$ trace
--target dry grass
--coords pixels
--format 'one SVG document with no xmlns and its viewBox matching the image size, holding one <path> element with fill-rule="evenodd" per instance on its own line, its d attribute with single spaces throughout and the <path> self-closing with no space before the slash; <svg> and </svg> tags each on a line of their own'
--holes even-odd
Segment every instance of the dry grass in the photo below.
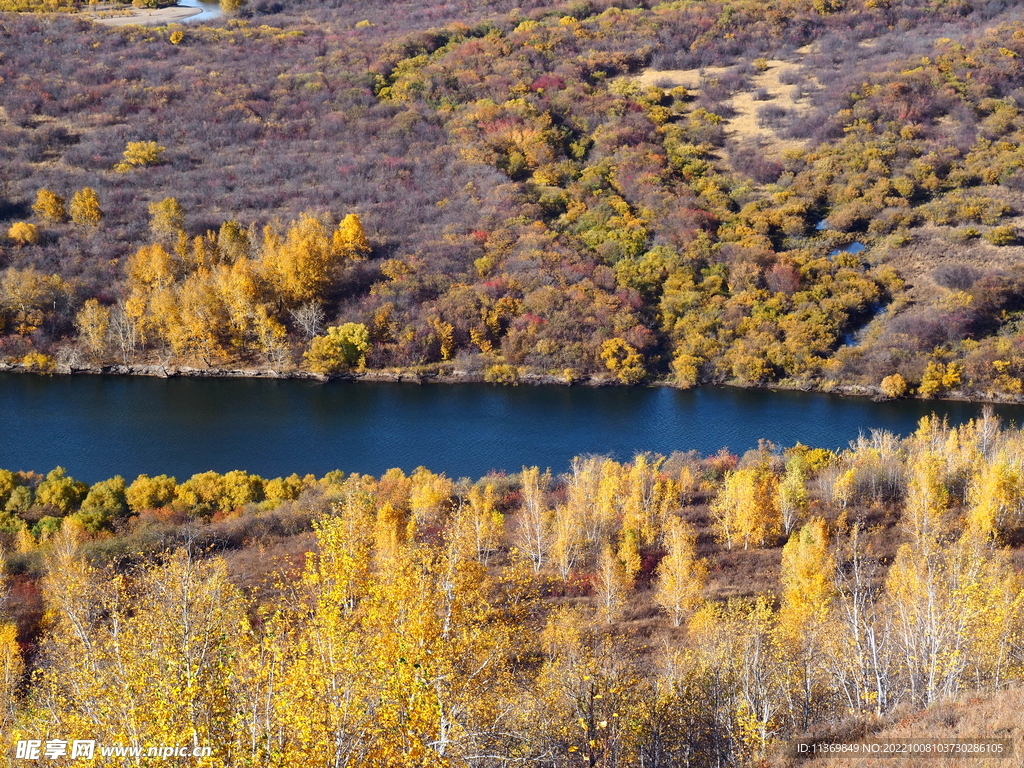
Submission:
<svg viewBox="0 0 1024 768">
<path fill-rule="evenodd" d="M 906 284 L 908 298 L 916 304 L 930 304 L 943 299 L 949 292 L 936 284 L 932 276 L 939 267 L 950 265 L 969 265 L 983 273 L 1012 268 L 1024 261 L 1024 246 L 994 246 L 981 237 L 959 242 L 952 237 L 955 228 L 925 225 L 914 229 L 911 242 L 887 250 L 884 246 L 872 250 L 872 259 L 881 261 L 895 268 Z M 1005 219 L 1005 223 L 1021 226 L 1021 217 Z M 978 227 L 981 231 L 987 227 Z"/>
<path fill-rule="evenodd" d="M 777 592 L 781 568 L 781 547 L 744 550 L 742 549 L 722 550 L 714 557 L 705 595 L 710 600 L 724 600 L 730 598 L 752 598 L 758 595 Z"/>
<path fill-rule="evenodd" d="M 916 712 L 894 713 L 894 722 L 871 736 L 871 740 L 902 739 L 932 739 L 939 741 L 978 739 L 1013 739 L 1014 753 L 1010 759 L 956 758 L 935 757 L 925 758 L 817 758 L 802 760 L 779 758 L 771 764 L 776 766 L 816 768 L 963 768 L 1018 768 L 1024 764 L 1024 687 L 1018 687 L 990 694 L 965 694 L 956 700 Z"/>
<path fill-rule="evenodd" d="M 280 589 L 280 583 L 294 580 L 304 567 L 307 553 L 315 548 L 315 536 L 310 532 L 278 538 L 256 545 L 222 553 L 233 581 L 255 600 L 257 604 L 275 605 L 285 597 Z"/>
<path fill-rule="evenodd" d="M 722 67 L 710 67 L 702 69 L 674 70 L 662 70 L 646 69 L 635 79 L 643 87 L 659 87 L 667 89 L 681 86 L 692 92 L 698 91 L 702 77 L 711 77 L 725 73 L 730 68 Z"/>
<path fill-rule="evenodd" d="M 726 120 L 726 137 L 734 141 L 761 141 L 767 151 L 776 155 L 789 148 L 800 148 L 806 145 L 804 141 L 780 137 L 775 131 L 759 126 L 757 113 L 760 108 L 768 104 L 774 104 L 801 115 L 809 109 L 806 97 L 796 101 L 793 97 L 793 86 L 781 82 L 786 75 L 799 72 L 803 68 L 801 63 L 781 60 L 768 60 L 766 69 L 751 76 L 751 89 L 736 94 L 727 102 L 736 115 Z M 717 67 L 700 69 L 678 70 L 646 70 L 637 77 L 638 83 L 644 87 L 658 86 L 664 88 L 683 87 L 692 93 L 699 94 L 701 80 L 725 73 L 729 68 Z M 767 92 L 768 99 L 756 99 L 755 94 L 762 89 Z"/>
<path fill-rule="evenodd" d="M 738 93 L 730 100 L 730 105 L 737 114 L 728 121 L 727 135 L 734 140 L 756 140 L 764 142 L 766 149 L 776 155 L 789 148 L 802 148 L 806 142 L 802 140 L 784 139 L 778 136 L 775 132 L 758 125 L 757 112 L 759 108 L 769 103 L 783 107 L 798 114 L 806 112 L 808 107 L 806 98 L 798 100 L 793 99 L 793 86 L 782 83 L 780 79 L 784 74 L 797 71 L 802 68 L 800 64 L 778 60 L 769 60 L 768 69 L 752 77 L 753 90 Z M 768 92 L 769 100 L 757 100 L 754 95 L 760 88 Z"/>
</svg>

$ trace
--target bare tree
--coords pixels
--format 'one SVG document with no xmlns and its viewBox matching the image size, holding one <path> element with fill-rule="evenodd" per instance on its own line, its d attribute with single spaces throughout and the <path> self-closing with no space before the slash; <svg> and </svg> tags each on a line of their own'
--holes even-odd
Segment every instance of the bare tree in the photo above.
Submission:
<svg viewBox="0 0 1024 768">
<path fill-rule="evenodd" d="M 123 362 L 126 366 L 133 360 L 138 343 L 138 324 L 135 319 L 128 315 L 125 310 L 123 302 L 119 302 L 112 313 L 108 332 L 118 345 L 121 352 Z"/>
<path fill-rule="evenodd" d="M 532 562 L 535 572 L 539 572 L 548 557 L 553 538 L 551 527 L 551 512 L 545 502 L 545 497 L 551 481 L 550 471 L 541 474 L 537 467 L 523 468 L 522 477 L 522 497 L 523 501 L 519 524 L 517 544 Z"/>
<path fill-rule="evenodd" d="M 293 310 L 289 313 L 296 325 L 301 331 L 307 343 L 320 333 L 324 326 L 325 316 L 322 305 L 316 302 L 312 302 L 302 305 L 298 310 Z"/>
</svg>

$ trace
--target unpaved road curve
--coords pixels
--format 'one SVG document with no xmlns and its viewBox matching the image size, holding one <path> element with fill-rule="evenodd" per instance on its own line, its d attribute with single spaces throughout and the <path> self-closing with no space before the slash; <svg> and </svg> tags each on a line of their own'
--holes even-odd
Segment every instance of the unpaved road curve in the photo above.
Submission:
<svg viewBox="0 0 1024 768">
<path fill-rule="evenodd" d="M 182 21 L 203 12 L 201 8 L 178 6 L 156 9 L 139 9 L 129 8 L 130 14 L 107 17 L 93 17 L 87 13 L 82 15 L 98 23 L 109 26 L 139 25 L 150 26 L 158 26 Z"/>
</svg>

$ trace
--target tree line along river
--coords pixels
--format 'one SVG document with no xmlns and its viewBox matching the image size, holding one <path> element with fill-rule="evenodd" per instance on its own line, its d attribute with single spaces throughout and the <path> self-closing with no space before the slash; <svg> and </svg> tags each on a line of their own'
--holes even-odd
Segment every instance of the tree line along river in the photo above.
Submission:
<svg viewBox="0 0 1024 768">
<path fill-rule="evenodd" d="M 491 470 L 517 471 L 526 464 L 564 472 L 573 456 L 591 453 L 627 460 L 640 450 L 668 454 L 675 450 L 713 453 L 725 446 L 740 454 L 764 438 L 786 447 L 799 442 L 817 447 L 840 448 L 870 428 L 909 434 L 922 416 L 935 412 L 958 424 L 978 415 L 982 406 L 973 403 L 904 401 L 880 402 L 812 393 L 706 387 L 683 391 L 670 388 L 602 388 L 547 386 L 504 387 L 484 384 L 322 383 L 296 380 L 163 378 L 98 376 L 40 376 L 0 373 L 1 468 L 44 472 L 61 464 L 75 477 L 90 483 L 119 474 L 131 479 L 140 473 L 174 475 L 180 480 L 200 471 L 241 469 L 268 477 L 344 470 L 378 475 L 394 466 L 409 471 L 421 465 L 453 477 L 479 477 Z M 1024 407 L 995 406 L 1005 422 L 1021 421 Z"/>
</svg>

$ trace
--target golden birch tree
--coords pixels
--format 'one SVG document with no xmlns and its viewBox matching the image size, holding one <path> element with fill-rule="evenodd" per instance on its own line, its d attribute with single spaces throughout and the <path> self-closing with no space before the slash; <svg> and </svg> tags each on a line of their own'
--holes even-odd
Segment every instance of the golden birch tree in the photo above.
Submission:
<svg viewBox="0 0 1024 768">
<path fill-rule="evenodd" d="M 768 468 L 760 464 L 756 464 L 727 473 L 722 487 L 711 506 L 714 528 L 719 540 L 725 543 L 728 549 L 741 542 L 744 549 L 754 546 L 762 546 L 779 533 L 780 522 L 778 507 L 777 478 Z"/>
<path fill-rule="evenodd" d="M 567 579 L 573 569 L 582 564 L 585 551 L 585 544 L 583 520 L 579 518 L 580 510 L 573 506 L 562 504 L 555 507 L 553 511 L 553 539 L 551 544 L 550 553 L 551 560 L 563 580 Z"/>
<path fill-rule="evenodd" d="M 873 556 L 867 537 L 859 523 L 855 523 L 836 550 L 836 557 L 842 559 L 835 571 L 837 594 L 835 601 L 835 633 L 827 647 L 833 679 L 833 688 L 844 700 L 848 710 L 872 712 L 879 715 L 888 709 L 896 685 L 893 646 L 893 622 L 879 587 L 881 568 L 878 558 Z"/>
<path fill-rule="evenodd" d="M 17 639 L 17 625 L 3 621 L 7 617 L 0 613 L 0 732 L 7 733 L 12 728 L 16 707 L 16 694 L 22 682 L 25 665 Z M 0 609 L 4 604 L 8 595 L 6 569 L 6 560 L 2 549 L 0 549 Z"/>
<path fill-rule="evenodd" d="M 664 541 L 667 552 L 658 565 L 655 599 L 676 627 L 682 626 L 689 615 L 699 606 L 709 570 L 705 560 L 696 556 L 696 533 L 691 525 L 677 518 L 671 518 L 666 527 Z"/>
<path fill-rule="evenodd" d="M 324 218 L 303 212 L 298 220 L 292 223 L 282 238 L 269 226 L 264 233 L 260 262 L 264 274 L 283 307 L 296 308 L 307 302 L 320 301 L 333 279 L 336 262 L 332 242 Z"/>
<path fill-rule="evenodd" d="M 556 752 L 571 758 L 565 763 L 592 766 L 638 765 L 635 744 L 629 724 L 635 721 L 638 698 L 644 694 L 642 682 L 631 664 L 634 655 L 623 640 L 604 632 L 591 629 L 578 609 L 568 607 L 552 611 L 540 637 L 544 663 L 536 681 L 526 728 L 534 734 L 533 754 L 542 755 Z"/>
<path fill-rule="evenodd" d="M 835 563 L 830 550 L 828 525 L 823 518 L 814 518 L 791 536 L 782 552 L 782 603 L 778 615 L 780 642 L 795 672 L 796 692 L 794 714 L 798 729 L 807 729 L 812 721 L 813 707 L 822 696 L 827 681 L 823 649 L 831 629 L 831 607 L 836 594 L 834 583 Z"/>
<path fill-rule="evenodd" d="M 372 249 L 367 239 L 359 216 L 353 212 L 345 216 L 332 235 L 332 248 L 337 256 L 348 261 L 361 261 L 369 256 Z"/>
<path fill-rule="evenodd" d="M 609 624 L 621 619 L 631 585 L 629 576 L 625 567 L 610 544 L 606 542 L 600 551 L 594 578 L 594 590 L 597 598 L 598 616 L 601 622 Z"/>
<path fill-rule="evenodd" d="M 88 299 L 77 314 L 75 320 L 76 329 L 90 354 L 97 358 L 101 356 L 107 345 L 110 322 L 110 310 L 102 305 L 95 299 Z"/>
<path fill-rule="evenodd" d="M 909 695 L 916 702 L 926 705 L 957 692 L 966 681 L 966 673 L 971 669 L 975 682 L 1000 677 L 1005 670 L 1007 644 L 1020 627 L 1022 603 L 1024 599 L 1019 575 L 1010 567 L 1007 553 L 994 547 L 983 532 L 969 528 L 953 543 L 941 540 L 913 541 L 901 547 L 887 577 L 886 584 L 889 608 L 896 621 L 900 658 Z"/>
<path fill-rule="evenodd" d="M 937 451 L 926 450 L 918 453 L 910 459 L 908 490 L 903 512 L 903 523 L 918 547 L 924 550 L 932 546 L 944 530 L 946 513 L 950 504 L 950 495 L 945 483 L 944 462 L 941 454 Z"/>
<path fill-rule="evenodd" d="M 778 503 L 780 515 L 781 528 L 783 535 L 789 536 L 807 509 L 809 502 L 806 486 L 806 472 L 805 461 L 801 454 L 793 454 L 786 463 L 785 473 L 778 490 Z"/>
<path fill-rule="evenodd" d="M 550 469 L 542 474 L 537 467 L 523 468 L 520 476 L 522 502 L 518 515 L 516 541 L 517 546 L 531 562 L 535 573 L 539 571 L 548 561 L 552 544 L 552 514 L 546 498 L 551 481 Z"/>
<path fill-rule="evenodd" d="M 494 483 L 478 483 L 469 488 L 455 513 L 454 525 L 457 529 L 456 538 L 464 542 L 463 547 L 475 559 L 486 566 L 492 553 L 499 546 L 503 527 L 504 516 L 497 509 Z"/>
<path fill-rule="evenodd" d="M 104 214 L 100 206 L 98 194 L 94 189 L 85 187 L 74 194 L 69 206 L 68 212 L 73 222 L 79 225 L 97 227 L 102 220 Z"/>
<path fill-rule="evenodd" d="M 969 504 L 968 519 L 970 524 L 987 535 L 997 538 L 1004 534 L 1019 521 L 1021 509 L 1024 502 L 1024 483 L 1018 466 L 1014 465 L 1006 455 L 1002 453 L 990 461 L 982 463 L 973 476 L 969 491 Z"/>
<path fill-rule="evenodd" d="M 410 527 L 410 535 L 434 527 L 442 527 L 451 509 L 455 488 L 454 482 L 443 474 L 436 474 L 420 466 L 410 477 L 409 506 L 411 514 Z"/>
<path fill-rule="evenodd" d="M 36 200 L 32 207 L 34 212 L 42 218 L 54 223 L 59 223 L 63 221 L 67 215 L 65 198 L 46 188 L 40 188 L 37 193 Z"/>
</svg>

